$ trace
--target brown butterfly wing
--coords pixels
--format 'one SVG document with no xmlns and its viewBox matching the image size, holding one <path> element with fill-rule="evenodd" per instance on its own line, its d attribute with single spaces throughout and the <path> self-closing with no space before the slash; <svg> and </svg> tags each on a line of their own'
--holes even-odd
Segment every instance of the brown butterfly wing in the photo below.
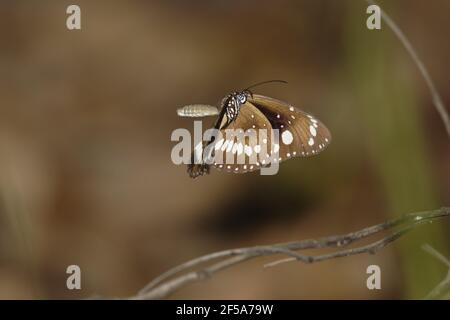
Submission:
<svg viewBox="0 0 450 320">
<path fill-rule="evenodd" d="M 279 161 L 283 161 L 293 157 L 305 157 L 314 155 L 319 153 L 325 149 L 331 141 L 331 135 L 326 126 L 313 116 L 295 108 L 295 107 L 279 100 L 261 95 L 254 94 L 248 98 L 249 102 L 255 106 L 269 121 L 272 128 L 279 130 L 279 148 L 274 148 L 279 150 Z"/>
<path fill-rule="evenodd" d="M 217 169 L 235 173 L 244 173 L 254 171 L 269 163 L 268 155 L 270 152 L 272 127 L 270 122 L 265 115 L 250 102 L 246 102 L 241 106 L 238 117 L 233 121 L 227 125 L 226 116 L 222 119 L 220 127 L 221 136 L 215 143 L 215 161 L 214 165 Z M 239 136 L 231 136 L 231 132 L 242 134 Z M 266 129 L 264 132 L 259 129 Z"/>
</svg>

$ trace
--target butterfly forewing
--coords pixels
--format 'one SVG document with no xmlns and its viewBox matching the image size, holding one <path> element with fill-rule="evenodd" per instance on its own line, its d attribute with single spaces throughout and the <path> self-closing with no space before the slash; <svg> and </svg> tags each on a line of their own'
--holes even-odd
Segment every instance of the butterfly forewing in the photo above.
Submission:
<svg viewBox="0 0 450 320">
<path fill-rule="evenodd" d="M 331 136 L 329 130 L 317 119 L 313 116 L 302 111 L 284 102 L 265 96 L 255 94 L 249 97 L 249 102 L 253 104 L 257 109 L 263 113 L 271 124 L 272 128 L 279 130 L 279 160 L 283 161 L 293 157 L 299 156 L 304 157 L 317 154 L 324 150 L 331 141 Z"/>
</svg>

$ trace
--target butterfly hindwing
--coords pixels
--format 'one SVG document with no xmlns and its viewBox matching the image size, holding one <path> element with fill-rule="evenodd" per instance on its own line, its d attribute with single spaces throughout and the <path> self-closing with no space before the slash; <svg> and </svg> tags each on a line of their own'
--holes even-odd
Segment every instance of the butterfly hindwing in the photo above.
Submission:
<svg viewBox="0 0 450 320">
<path fill-rule="evenodd" d="M 221 135 L 215 143 L 215 161 L 214 165 L 220 170 L 237 173 L 243 173 L 257 170 L 269 162 L 267 155 L 270 151 L 271 139 L 271 134 L 272 128 L 270 122 L 265 115 L 252 104 L 248 102 L 241 105 L 238 117 L 230 123 L 227 123 L 226 116 L 221 120 L 220 131 Z"/>
</svg>

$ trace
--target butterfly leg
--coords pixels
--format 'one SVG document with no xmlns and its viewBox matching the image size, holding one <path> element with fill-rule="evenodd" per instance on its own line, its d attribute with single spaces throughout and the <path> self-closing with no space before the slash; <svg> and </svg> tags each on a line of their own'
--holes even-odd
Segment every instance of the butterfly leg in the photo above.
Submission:
<svg viewBox="0 0 450 320">
<path fill-rule="evenodd" d="M 206 164 L 189 164 L 187 170 L 188 173 L 190 177 L 195 179 L 196 178 L 200 176 L 202 176 L 206 174 L 209 174 L 210 170 L 210 165 Z"/>
<path fill-rule="evenodd" d="M 195 158 L 195 149 L 192 153 L 191 158 L 191 164 L 188 164 L 187 171 L 190 177 L 195 179 L 196 178 L 210 173 L 210 166 L 207 162 L 206 164 L 204 159 L 202 159 L 201 163 L 196 163 Z M 203 145 L 203 151 L 211 142 L 212 141 L 208 142 L 204 142 Z M 213 156 L 213 154 L 212 154 L 208 156 Z"/>
</svg>

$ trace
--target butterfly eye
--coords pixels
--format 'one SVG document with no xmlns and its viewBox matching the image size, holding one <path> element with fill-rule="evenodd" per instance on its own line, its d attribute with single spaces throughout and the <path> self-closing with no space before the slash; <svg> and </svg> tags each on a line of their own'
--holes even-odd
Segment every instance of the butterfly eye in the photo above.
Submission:
<svg viewBox="0 0 450 320">
<path fill-rule="evenodd" d="M 243 93 L 239 94 L 238 99 L 241 104 L 245 103 L 247 99 L 245 95 L 246 94 L 241 94 Z"/>
</svg>

